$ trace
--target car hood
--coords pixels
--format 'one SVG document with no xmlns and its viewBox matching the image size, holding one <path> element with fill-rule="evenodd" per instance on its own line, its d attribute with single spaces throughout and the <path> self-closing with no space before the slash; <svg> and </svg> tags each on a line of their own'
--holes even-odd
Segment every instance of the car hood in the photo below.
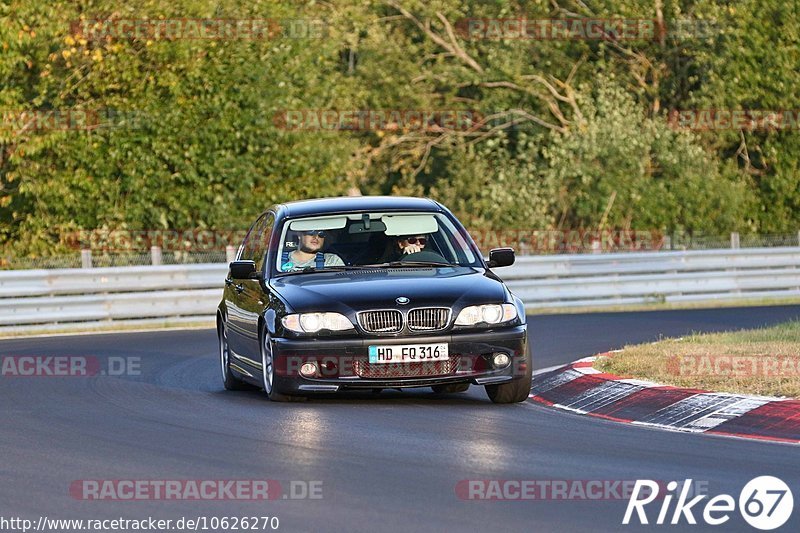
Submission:
<svg viewBox="0 0 800 533">
<path fill-rule="evenodd" d="M 291 312 L 309 312 L 330 311 L 348 314 L 369 309 L 399 309 L 432 306 L 444 306 L 459 309 L 467 305 L 487 303 L 499 303 L 509 301 L 508 292 L 503 283 L 488 271 L 470 267 L 436 267 L 432 268 L 399 268 L 320 272 L 307 273 L 284 276 L 271 281 L 272 288 L 285 300 Z M 402 306 L 395 301 L 399 297 L 405 297 L 410 300 L 408 304 Z"/>
</svg>

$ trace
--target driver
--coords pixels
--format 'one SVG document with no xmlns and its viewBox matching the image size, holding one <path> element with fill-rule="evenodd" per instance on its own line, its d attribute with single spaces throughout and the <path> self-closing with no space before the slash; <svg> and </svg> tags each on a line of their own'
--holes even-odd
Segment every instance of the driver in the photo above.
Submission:
<svg viewBox="0 0 800 533">
<path fill-rule="evenodd" d="M 408 235 L 404 236 L 398 236 L 388 242 L 387 247 L 380 262 L 385 262 L 398 261 L 407 255 L 424 251 L 427 243 L 428 237 L 423 235 Z"/>
<path fill-rule="evenodd" d="M 420 252 L 424 250 L 427 242 L 427 236 L 422 235 L 420 236 L 402 236 L 398 238 L 397 244 L 403 256 L 404 255 Z"/>
<path fill-rule="evenodd" d="M 322 249 L 325 243 L 326 233 L 324 230 L 312 230 L 301 233 L 299 243 L 298 249 L 291 252 L 285 251 L 281 263 L 281 271 L 285 272 L 292 271 L 302 270 L 308 267 L 312 267 L 320 270 L 329 266 L 344 266 L 343 260 L 337 255 L 333 253 L 323 253 Z"/>
</svg>

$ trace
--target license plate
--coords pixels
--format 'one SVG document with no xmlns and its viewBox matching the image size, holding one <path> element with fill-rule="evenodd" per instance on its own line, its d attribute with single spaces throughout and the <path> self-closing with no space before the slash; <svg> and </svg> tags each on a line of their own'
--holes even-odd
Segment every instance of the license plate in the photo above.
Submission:
<svg viewBox="0 0 800 533">
<path fill-rule="evenodd" d="M 388 345 L 373 345 L 369 346 L 369 363 L 375 363 L 421 362 L 440 361 L 449 360 L 448 343 L 439 343 L 437 344 Z"/>
</svg>

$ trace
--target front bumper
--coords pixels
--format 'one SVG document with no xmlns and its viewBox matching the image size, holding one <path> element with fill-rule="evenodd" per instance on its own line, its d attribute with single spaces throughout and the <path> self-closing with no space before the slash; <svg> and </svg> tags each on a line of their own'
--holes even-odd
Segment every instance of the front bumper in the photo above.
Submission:
<svg viewBox="0 0 800 533">
<path fill-rule="evenodd" d="M 426 387 L 436 385 L 467 382 L 480 385 L 503 383 L 525 375 L 527 367 L 531 362 L 528 354 L 526 325 L 514 327 L 467 333 L 452 332 L 433 336 L 409 336 L 373 338 L 321 339 L 273 339 L 273 355 L 276 373 L 275 385 L 282 393 L 297 394 L 364 389 Z M 394 363 L 387 365 L 367 365 L 369 345 L 429 344 L 448 343 L 451 361 L 438 367 L 431 363 Z M 305 362 L 315 362 L 320 370 L 315 377 L 303 377 L 298 371 Z M 503 368 L 493 368 L 490 357 L 496 353 L 506 353 L 511 362 Z"/>
</svg>

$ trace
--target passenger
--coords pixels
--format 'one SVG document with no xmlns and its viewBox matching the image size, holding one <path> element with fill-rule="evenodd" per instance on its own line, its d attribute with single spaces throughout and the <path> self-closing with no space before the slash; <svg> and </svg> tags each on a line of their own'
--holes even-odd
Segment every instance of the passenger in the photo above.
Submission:
<svg viewBox="0 0 800 533">
<path fill-rule="evenodd" d="M 343 260 L 337 255 L 333 253 L 323 253 L 322 250 L 325 244 L 326 232 L 323 230 L 312 230 L 301 233 L 298 249 L 291 252 L 285 251 L 281 263 L 281 271 L 285 272 L 292 271 L 302 270 L 308 267 L 312 267 L 320 270 L 325 267 L 334 266 L 344 266 Z"/>
</svg>

